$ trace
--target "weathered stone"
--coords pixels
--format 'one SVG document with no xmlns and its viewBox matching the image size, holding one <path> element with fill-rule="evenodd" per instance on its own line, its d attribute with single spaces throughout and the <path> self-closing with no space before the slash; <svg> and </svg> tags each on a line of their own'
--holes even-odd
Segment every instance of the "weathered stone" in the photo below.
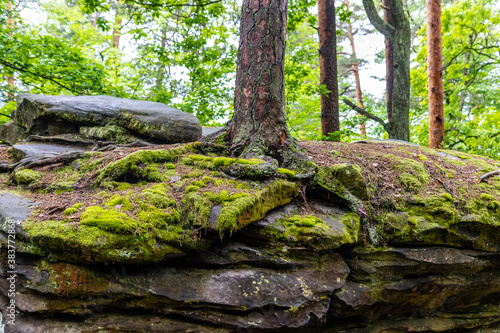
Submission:
<svg viewBox="0 0 500 333">
<path fill-rule="evenodd" d="M 23 144 L 16 144 L 9 150 L 9 154 L 12 159 L 16 162 L 26 159 L 34 160 L 42 158 L 49 158 L 57 156 L 74 152 L 83 152 L 88 150 L 88 147 L 83 147 L 66 145 L 52 144 L 30 143 L 25 143 Z"/>
<path fill-rule="evenodd" d="M 18 125 L 12 121 L 10 121 L 1 125 L 0 126 L 0 140 L 10 145 L 13 145 L 24 140 L 28 137 L 28 134 L 24 128 Z"/>
<path fill-rule="evenodd" d="M 160 103 L 154 102 L 123 99 L 107 96 L 54 96 L 27 94 L 20 94 L 18 98 L 18 106 L 13 115 L 15 122 L 19 125 L 25 127 L 30 134 L 47 135 L 53 135 L 65 133 L 78 133 L 80 127 L 115 125 L 129 130 L 136 134 L 166 143 L 185 142 L 194 141 L 201 137 L 202 132 L 200 123 L 194 115 L 177 110 Z"/>
</svg>

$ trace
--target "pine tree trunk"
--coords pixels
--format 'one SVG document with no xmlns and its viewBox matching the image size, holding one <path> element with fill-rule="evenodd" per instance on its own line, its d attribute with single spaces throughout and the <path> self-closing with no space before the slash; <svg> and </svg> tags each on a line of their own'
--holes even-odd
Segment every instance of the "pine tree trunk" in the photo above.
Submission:
<svg viewBox="0 0 500 333">
<path fill-rule="evenodd" d="M 355 78 L 356 90 L 356 98 L 358 102 L 358 106 L 364 110 L 364 106 L 361 87 L 360 85 L 359 66 L 357 60 L 356 48 L 355 47 L 354 36 L 351 22 L 348 19 L 348 36 L 351 46 L 352 56 L 351 56 L 354 60 L 352 64 L 353 73 Z M 360 132 L 361 136 L 366 137 L 366 126 L 363 122 L 360 127 Z M 345 2 L 347 11 L 349 11 L 349 2 L 347 1 Z"/>
<path fill-rule="evenodd" d="M 442 69 L 442 50 L 441 27 L 441 0 L 427 0 L 427 29 L 428 51 L 427 62 L 428 60 L 428 86 L 429 90 L 428 94 L 429 110 L 429 147 L 434 148 L 442 148 L 444 143 L 444 119 Z"/>
<path fill-rule="evenodd" d="M 284 74 L 285 45 L 287 13 L 287 0 L 243 0 L 239 46 L 238 50 L 236 84 L 233 116 L 230 122 L 228 131 L 229 149 L 231 154 L 248 156 L 265 155 L 277 158 L 280 162 L 284 151 L 297 148 L 291 146 L 297 144 L 288 131 L 285 113 Z"/>
<path fill-rule="evenodd" d="M 330 134 L 339 130 L 339 115 L 338 92 L 336 41 L 336 30 L 335 7 L 334 0 L 318 0 L 318 12 L 319 54 L 320 76 L 320 84 L 325 86 L 329 93 L 321 95 L 321 113 L 322 135 L 327 136 L 329 132 Z"/>
<path fill-rule="evenodd" d="M 394 68 L 393 47 L 391 41 L 387 38 L 385 38 L 385 50 L 386 72 L 386 99 L 387 109 L 388 121 L 391 122 L 392 116 L 392 100 L 394 80 Z M 381 4 L 385 7 L 384 10 L 384 19 L 389 25 L 394 25 L 394 21 L 391 14 L 390 9 L 392 5 L 391 0 L 383 0 Z"/>
</svg>

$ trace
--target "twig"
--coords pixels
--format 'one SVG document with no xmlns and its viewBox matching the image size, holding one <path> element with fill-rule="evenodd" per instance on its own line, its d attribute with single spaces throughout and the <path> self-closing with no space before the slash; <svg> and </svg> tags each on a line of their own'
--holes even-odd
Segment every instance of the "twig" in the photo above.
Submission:
<svg viewBox="0 0 500 333">
<path fill-rule="evenodd" d="M 345 97 L 342 101 L 354 110 L 366 117 L 377 122 L 383 126 L 386 131 L 387 131 L 388 124 L 385 121 L 378 117 L 370 113 L 356 105 L 346 98 Z"/>
<path fill-rule="evenodd" d="M 500 168 L 499 170 L 495 170 L 487 173 L 481 176 L 480 178 L 480 182 L 488 182 L 485 179 L 495 175 L 500 174 Z"/>
<path fill-rule="evenodd" d="M 433 179 L 441 184 L 447 192 L 453 196 L 455 195 L 450 191 L 442 180 L 431 175 L 431 176 Z"/>
</svg>

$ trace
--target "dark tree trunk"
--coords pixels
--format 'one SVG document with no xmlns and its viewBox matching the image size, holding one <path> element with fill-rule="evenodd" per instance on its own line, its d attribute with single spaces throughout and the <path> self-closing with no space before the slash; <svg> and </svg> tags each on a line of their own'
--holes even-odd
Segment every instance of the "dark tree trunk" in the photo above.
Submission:
<svg viewBox="0 0 500 333">
<path fill-rule="evenodd" d="M 238 50 L 236 84 L 233 116 L 229 124 L 228 136 L 230 154 L 247 156 L 264 155 L 275 157 L 283 163 L 285 153 L 296 149 L 297 142 L 291 137 L 287 127 L 285 112 L 284 79 L 284 66 L 287 11 L 287 0 L 243 0 L 239 46 Z"/>
<path fill-rule="evenodd" d="M 329 93 L 321 95 L 321 113 L 322 135 L 324 136 L 339 130 L 339 115 L 338 92 L 337 63 L 336 40 L 336 30 L 335 7 L 334 0 L 318 0 L 318 18 L 319 50 L 320 80 L 320 84 L 325 86 Z"/>
<path fill-rule="evenodd" d="M 402 0 L 395 0 L 391 1 L 392 7 L 389 8 L 394 22 L 392 25 L 386 22 L 379 16 L 372 0 L 363 0 L 363 4 L 367 13 L 369 19 L 376 29 L 391 41 L 393 47 L 394 69 L 394 76 L 392 102 L 392 113 L 391 120 L 386 128 L 390 138 L 409 141 L 409 116 L 410 94 L 410 53 L 411 33 L 409 21 L 404 11 Z"/>
<path fill-rule="evenodd" d="M 444 120 L 443 97 L 442 58 L 441 20 L 441 0 L 427 0 L 427 29 L 428 51 L 427 62 L 428 60 L 428 86 L 429 90 L 428 94 L 429 110 L 429 147 L 434 148 L 442 148 L 444 143 Z"/>
<path fill-rule="evenodd" d="M 353 32 L 352 25 L 348 19 L 348 36 L 351 46 L 352 53 L 351 57 L 353 58 L 352 68 L 355 79 L 356 89 L 356 98 L 358 102 L 358 106 L 364 110 L 364 106 L 361 87 L 360 85 L 359 66 L 357 60 L 357 58 Z M 366 126 L 363 122 L 360 127 L 360 135 L 366 138 Z M 348 1 L 345 2 L 348 12 L 349 10 L 349 3 Z"/>
<path fill-rule="evenodd" d="M 393 49 L 391 41 L 387 38 L 385 38 L 385 50 L 386 72 L 386 100 L 387 108 L 388 122 L 391 122 L 392 116 L 392 101 L 394 78 L 394 66 Z M 394 21 L 390 9 L 394 0 L 383 0 L 382 4 L 384 8 L 384 21 L 391 25 L 394 25 Z"/>
</svg>

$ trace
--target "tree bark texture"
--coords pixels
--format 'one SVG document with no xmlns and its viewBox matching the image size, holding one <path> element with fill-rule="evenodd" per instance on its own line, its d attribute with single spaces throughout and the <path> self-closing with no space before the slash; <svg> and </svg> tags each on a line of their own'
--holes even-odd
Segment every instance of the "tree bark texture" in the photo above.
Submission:
<svg viewBox="0 0 500 333">
<path fill-rule="evenodd" d="M 427 0 L 427 29 L 428 51 L 427 59 L 428 65 L 428 82 L 429 122 L 429 147 L 434 148 L 442 148 L 444 143 L 444 115 L 443 100 L 444 96 L 443 91 L 442 64 L 442 49 L 441 26 L 441 0 Z"/>
<path fill-rule="evenodd" d="M 290 145 L 295 143 L 288 130 L 285 113 L 284 74 L 285 45 L 287 14 L 287 0 L 243 0 L 239 46 L 238 50 L 236 84 L 234 104 L 234 114 L 229 124 L 228 137 L 230 145 L 230 152 L 234 155 L 264 155 L 276 157 L 280 156 L 280 152 L 288 149 Z"/>
<path fill-rule="evenodd" d="M 339 130 L 339 114 L 338 91 L 337 64 L 336 39 L 336 30 L 335 7 L 334 0 L 318 0 L 318 23 L 319 47 L 320 84 L 325 86 L 329 93 L 321 95 L 321 113 L 322 135 L 327 136 L 329 132 L 330 134 Z"/>
<path fill-rule="evenodd" d="M 391 41 L 387 38 L 385 38 L 385 50 L 386 72 L 386 99 L 387 109 L 388 121 L 391 122 L 392 114 L 392 101 L 394 78 L 394 68 L 393 47 Z M 394 21 L 390 9 L 394 0 L 383 0 L 382 4 L 384 8 L 384 21 L 391 25 L 394 25 Z"/>
<path fill-rule="evenodd" d="M 356 98 L 358 102 L 358 106 L 362 109 L 364 109 L 364 105 L 363 100 L 359 74 L 359 66 L 357 61 L 357 57 L 352 26 L 350 20 L 348 20 L 348 36 L 351 46 L 352 53 L 351 57 L 353 60 L 352 65 L 353 73 L 355 78 L 356 90 Z M 366 138 L 366 126 L 363 122 L 360 127 L 360 135 Z M 349 11 L 349 2 L 347 1 L 345 2 L 347 10 Z"/>
<path fill-rule="evenodd" d="M 369 19 L 376 29 L 391 41 L 393 47 L 394 69 L 394 75 L 392 101 L 392 113 L 391 120 L 388 126 L 388 133 L 390 138 L 409 141 L 409 117 L 410 95 L 410 53 L 411 33 L 409 21 L 405 13 L 402 0 L 392 0 L 390 10 L 394 23 L 390 24 L 386 22 L 379 16 L 374 4 L 373 0 L 363 0 L 363 4 L 367 13 Z"/>
</svg>

